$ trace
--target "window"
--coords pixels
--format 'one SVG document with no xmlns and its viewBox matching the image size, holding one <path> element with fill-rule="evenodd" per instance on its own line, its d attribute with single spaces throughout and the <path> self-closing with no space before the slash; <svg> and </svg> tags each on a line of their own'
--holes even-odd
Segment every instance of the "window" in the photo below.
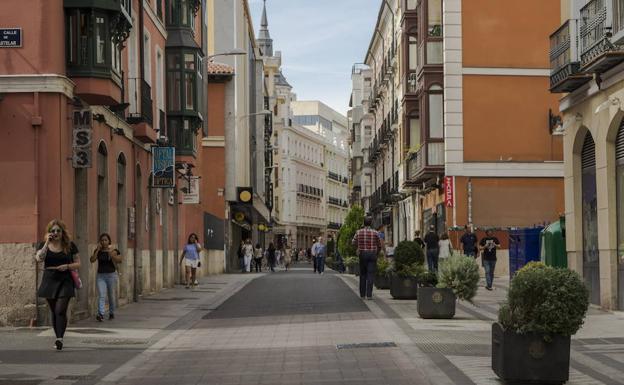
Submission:
<svg viewBox="0 0 624 385">
<path fill-rule="evenodd" d="M 144 66 L 145 80 L 150 86 L 152 82 L 151 75 L 151 46 L 150 41 L 151 41 L 149 32 L 146 30 L 144 30 Z"/>
<path fill-rule="evenodd" d="M 441 0 L 428 0 L 428 32 L 429 36 L 442 37 L 442 13 Z"/>
<path fill-rule="evenodd" d="M 95 28 L 96 50 L 96 64 L 102 65 L 106 64 L 106 60 L 107 56 L 106 52 L 107 40 L 106 32 L 105 21 L 103 16 L 96 16 L 95 21 Z"/>
<path fill-rule="evenodd" d="M 172 52 L 168 50 L 167 65 L 168 106 L 169 111 L 197 111 L 197 73 L 196 68 L 197 54 L 193 51 Z"/>
<path fill-rule="evenodd" d="M 410 137 L 409 148 L 411 150 L 416 150 L 420 147 L 421 137 L 421 127 L 420 120 L 417 116 L 416 118 L 410 118 L 409 125 L 410 123 L 410 134 L 409 139 Z"/>
<path fill-rule="evenodd" d="M 430 93 L 428 97 L 429 107 L 429 138 L 443 138 L 443 95 L 440 93 Z M 429 91 L 436 90 L 440 86 L 432 86 Z"/>
<path fill-rule="evenodd" d="M 417 70 L 418 66 L 418 49 L 417 40 L 416 36 L 409 36 L 408 52 L 408 60 L 409 62 L 408 67 L 410 71 L 414 71 Z"/>
<path fill-rule="evenodd" d="M 166 22 L 167 26 L 185 26 L 191 28 L 193 27 L 192 22 L 194 19 L 193 8 L 193 4 L 197 2 L 197 0 L 165 0 L 166 16 Z"/>
<path fill-rule="evenodd" d="M 443 45 L 442 41 L 427 41 L 426 48 L 427 46 L 427 64 L 441 64 L 443 61 Z"/>
</svg>

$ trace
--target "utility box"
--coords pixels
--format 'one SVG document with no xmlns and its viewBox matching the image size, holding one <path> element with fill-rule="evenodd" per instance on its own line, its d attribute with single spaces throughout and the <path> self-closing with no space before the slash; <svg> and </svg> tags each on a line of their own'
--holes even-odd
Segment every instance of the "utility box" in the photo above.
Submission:
<svg viewBox="0 0 624 385">
<path fill-rule="evenodd" d="M 514 278 L 515 272 L 531 261 L 540 261 L 540 236 L 544 227 L 535 227 L 533 228 L 526 228 L 509 230 L 509 268 L 510 278 Z"/>
</svg>

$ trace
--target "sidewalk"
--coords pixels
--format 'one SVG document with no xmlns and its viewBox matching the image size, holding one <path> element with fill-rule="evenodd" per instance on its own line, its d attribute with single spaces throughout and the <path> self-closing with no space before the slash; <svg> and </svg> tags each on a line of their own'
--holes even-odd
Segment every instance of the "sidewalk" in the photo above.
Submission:
<svg viewBox="0 0 624 385">
<path fill-rule="evenodd" d="M 494 292 L 485 290 L 482 281 L 474 305 L 460 302 L 457 307 L 456 316 L 450 320 L 425 320 L 418 316 L 415 300 L 393 300 L 388 290 L 374 290 L 374 301 L 365 302 L 379 318 L 390 320 L 401 331 L 409 336 L 413 343 L 435 369 L 429 375 L 437 374 L 440 382 L 434 384 L 473 384 L 478 385 L 501 384 L 491 369 L 491 325 L 497 318 L 499 304 L 505 299 L 509 280 L 496 279 Z M 583 328 L 573 337 L 571 357 L 570 385 L 624 384 L 624 312 L 606 313 L 591 306 Z M 359 278 L 354 276 L 342 275 L 343 280 L 356 292 Z"/>
<path fill-rule="evenodd" d="M 62 352 L 53 351 L 53 331 L 47 327 L 29 328 L 0 328 L 0 384 L 31 385 L 88 385 L 96 383 L 104 376 L 130 366 L 139 365 L 142 354 L 170 339 L 173 334 L 189 328 L 208 311 L 213 310 L 260 274 L 234 274 L 209 276 L 200 279 L 197 289 L 186 289 L 182 286 L 163 290 L 157 294 L 142 297 L 138 303 L 131 303 L 117 310 L 115 321 L 82 320 L 70 325 L 65 336 L 65 346 Z"/>
</svg>

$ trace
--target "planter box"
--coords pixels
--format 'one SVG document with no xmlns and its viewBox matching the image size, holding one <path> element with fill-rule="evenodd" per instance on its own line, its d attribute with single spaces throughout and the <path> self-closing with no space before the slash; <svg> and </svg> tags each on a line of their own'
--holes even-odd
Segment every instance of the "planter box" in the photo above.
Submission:
<svg viewBox="0 0 624 385">
<path fill-rule="evenodd" d="M 417 299 L 417 279 L 414 277 L 403 277 L 393 274 L 391 277 L 390 287 L 390 291 L 391 295 L 394 299 Z"/>
<path fill-rule="evenodd" d="M 347 266 L 346 265 L 346 270 L 347 274 L 359 275 L 359 268 L 355 266 L 351 265 Z"/>
<path fill-rule="evenodd" d="M 418 294 L 417 310 L 421 318 L 426 319 L 449 319 L 454 318 L 456 306 L 456 297 L 451 288 L 419 287 L 417 296 Z"/>
<path fill-rule="evenodd" d="M 563 384 L 568 381 L 570 361 L 570 336 L 553 335 L 551 342 L 544 341 L 543 337 L 534 333 L 521 335 L 514 332 L 504 330 L 499 323 L 493 323 L 492 328 L 492 369 L 505 383 L 512 384 Z"/>
<path fill-rule="evenodd" d="M 390 287 L 390 277 L 387 275 L 376 275 L 375 277 L 374 284 L 376 288 L 382 290 L 391 288 Z"/>
</svg>

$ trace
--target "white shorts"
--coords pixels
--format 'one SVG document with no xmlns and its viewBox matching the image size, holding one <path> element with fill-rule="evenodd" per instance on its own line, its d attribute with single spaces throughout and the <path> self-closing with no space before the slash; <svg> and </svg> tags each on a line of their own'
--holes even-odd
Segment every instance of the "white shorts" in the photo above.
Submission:
<svg viewBox="0 0 624 385">
<path fill-rule="evenodd" d="M 190 260 L 187 258 L 185 258 L 185 266 L 187 266 L 193 268 L 197 268 L 199 260 Z"/>
</svg>

